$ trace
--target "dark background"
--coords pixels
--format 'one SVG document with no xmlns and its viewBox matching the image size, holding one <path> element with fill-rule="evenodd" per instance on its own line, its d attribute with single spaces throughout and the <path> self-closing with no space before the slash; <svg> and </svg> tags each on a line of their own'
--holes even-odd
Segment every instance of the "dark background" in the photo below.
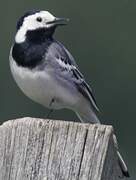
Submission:
<svg viewBox="0 0 136 180">
<path fill-rule="evenodd" d="M 131 179 L 132 180 L 136 179 L 136 0 L 88 0 L 84 1 L 74 0 L 61 0 L 57 1 L 49 0 L 28 0 L 21 1 L 15 0 L 12 1 L 6 0 L 0 2 L 0 83 L 0 117 L 1 123 L 6 120 L 25 116 L 42 117 L 46 117 L 47 110 L 39 105 L 34 103 L 22 94 L 22 93 L 17 87 L 11 76 L 9 65 L 8 57 L 15 31 L 15 25 L 18 18 L 26 11 L 32 9 L 37 9 L 48 10 L 57 16 L 71 18 L 68 26 L 58 29 L 55 35 L 59 40 L 63 42 L 73 55 L 90 85 L 92 85 L 101 113 L 101 122 L 105 124 L 112 124 L 116 132 L 121 152 L 130 169 Z M 77 118 L 72 111 L 62 110 L 52 114 L 51 118 L 71 120 L 77 120 Z"/>
</svg>

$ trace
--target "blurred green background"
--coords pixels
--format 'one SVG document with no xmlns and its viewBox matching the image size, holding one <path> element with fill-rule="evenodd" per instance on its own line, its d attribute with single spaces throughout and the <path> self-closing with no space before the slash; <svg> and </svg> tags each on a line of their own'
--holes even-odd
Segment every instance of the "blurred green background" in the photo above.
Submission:
<svg viewBox="0 0 136 180">
<path fill-rule="evenodd" d="M 58 29 L 55 35 L 57 39 L 63 42 L 73 55 L 75 58 L 81 70 L 92 87 L 98 104 L 101 111 L 101 122 L 105 124 L 112 124 L 116 132 L 121 152 L 130 169 L 131 179 L 132 180 L 136 179 L 136 1 L 132 0 L 88 0 L 84 1 L 62 0 L 57 1 L 49 0 L 42 1 L 36 0 L 25 0 L 21 1 L 15 0 L 12 1 L 6 0 L 0 2 L 0 17 L 1 21 L 0 26 L 0 83 L 0 119 L 1 123 L 6 120 L 25 116 L 42 117 L 46 117 L 47 110 L 39 105 L 34 103 L 22 94 L 11 77 L 8 58 L 10 47 L 14 38 L 16 20 L 26 11 L 32 9 L 37 9 L 48 10 L 57 16 L 70 18 L 69 25 Z M 51 118 L 71 120 L 77 120 L 77 118 L 72 111 L 62 110 L 52 114 Z"/>
</svg>

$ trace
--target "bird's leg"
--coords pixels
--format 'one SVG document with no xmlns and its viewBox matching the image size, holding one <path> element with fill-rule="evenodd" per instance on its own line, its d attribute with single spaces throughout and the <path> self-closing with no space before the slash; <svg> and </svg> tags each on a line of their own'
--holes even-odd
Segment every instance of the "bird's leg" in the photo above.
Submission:
<svg viewBox="0 0 136 180">
<path fill-rule="evenodd" d="M 53 111 L 53 109 L 50 109 L 46 117 L 46 119 L 48 119 Z"/>
<path fill-rule="evenodd" d="M 48 119 L 53 111 L 53 109 L 50 109 L 46 117 Z M 50 103 L 49 106 L 50 107 L 51 107 L 55 100 L 54 98 L 53 98 Z"/>
</svg>

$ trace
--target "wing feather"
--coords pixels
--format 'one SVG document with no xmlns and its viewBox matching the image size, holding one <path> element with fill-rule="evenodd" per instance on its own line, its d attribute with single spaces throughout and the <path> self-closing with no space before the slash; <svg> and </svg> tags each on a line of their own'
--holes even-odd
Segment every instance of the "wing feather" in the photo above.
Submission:
<svg viewBox="0 0 136 180">
<path fill-rule="evenodd" d="M 94 109 L 94 110 L 99 111 L 99 110 L 96 104 L 96 101 L 93 95 L 92 90 L 88 84 L 86 82 L 84 78 L 84 77 L 79 70 L 77 65 L 74 59 L 70 53 L 68 51 L 60 42 L 54 41 L 54 42 L 50 47 L 48 51 L 48 54 L 46 58 L 48 61 L 48 59 L 51 61 L 52 58 L 52 63 L 55 63 L 55 67 L 59 69 L 59 76 L 63 76 L 63 78 L 69 79 L 75 84 L 77 88 L 84 97 L 89 101 L 91 105 Z M 48 57 L 49 55 L 49 58 Z"/>
</svg>

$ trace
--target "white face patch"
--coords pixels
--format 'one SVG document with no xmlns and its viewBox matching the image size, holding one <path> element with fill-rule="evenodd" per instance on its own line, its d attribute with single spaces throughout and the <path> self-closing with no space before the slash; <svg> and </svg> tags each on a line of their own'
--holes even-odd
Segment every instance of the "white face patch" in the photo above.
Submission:
<svg viewBox="0 0 136 180">
<path fill-rule="evenodd" d="M 18 43 L 21 43 L 25 41 L 26 37 L 26 35 L 27 31 L 32 30 L 38 29 L 41 28 L 49 28 L 53 25 L 49 24 L 46 23 L 52 21 L 56 18 L 52 15 L 52 14 L 47 11 L 41 11 L 37 13 L 36 13 L 26 17 L 25 19 L 24 17 L 24 21 L 22 25 L 18 31 L 15 37 L 15 41 Z M 37 17 L 38 19 L 39 17 L 43 20 L 41 22 L 37 21 Z"/>
</svg>

